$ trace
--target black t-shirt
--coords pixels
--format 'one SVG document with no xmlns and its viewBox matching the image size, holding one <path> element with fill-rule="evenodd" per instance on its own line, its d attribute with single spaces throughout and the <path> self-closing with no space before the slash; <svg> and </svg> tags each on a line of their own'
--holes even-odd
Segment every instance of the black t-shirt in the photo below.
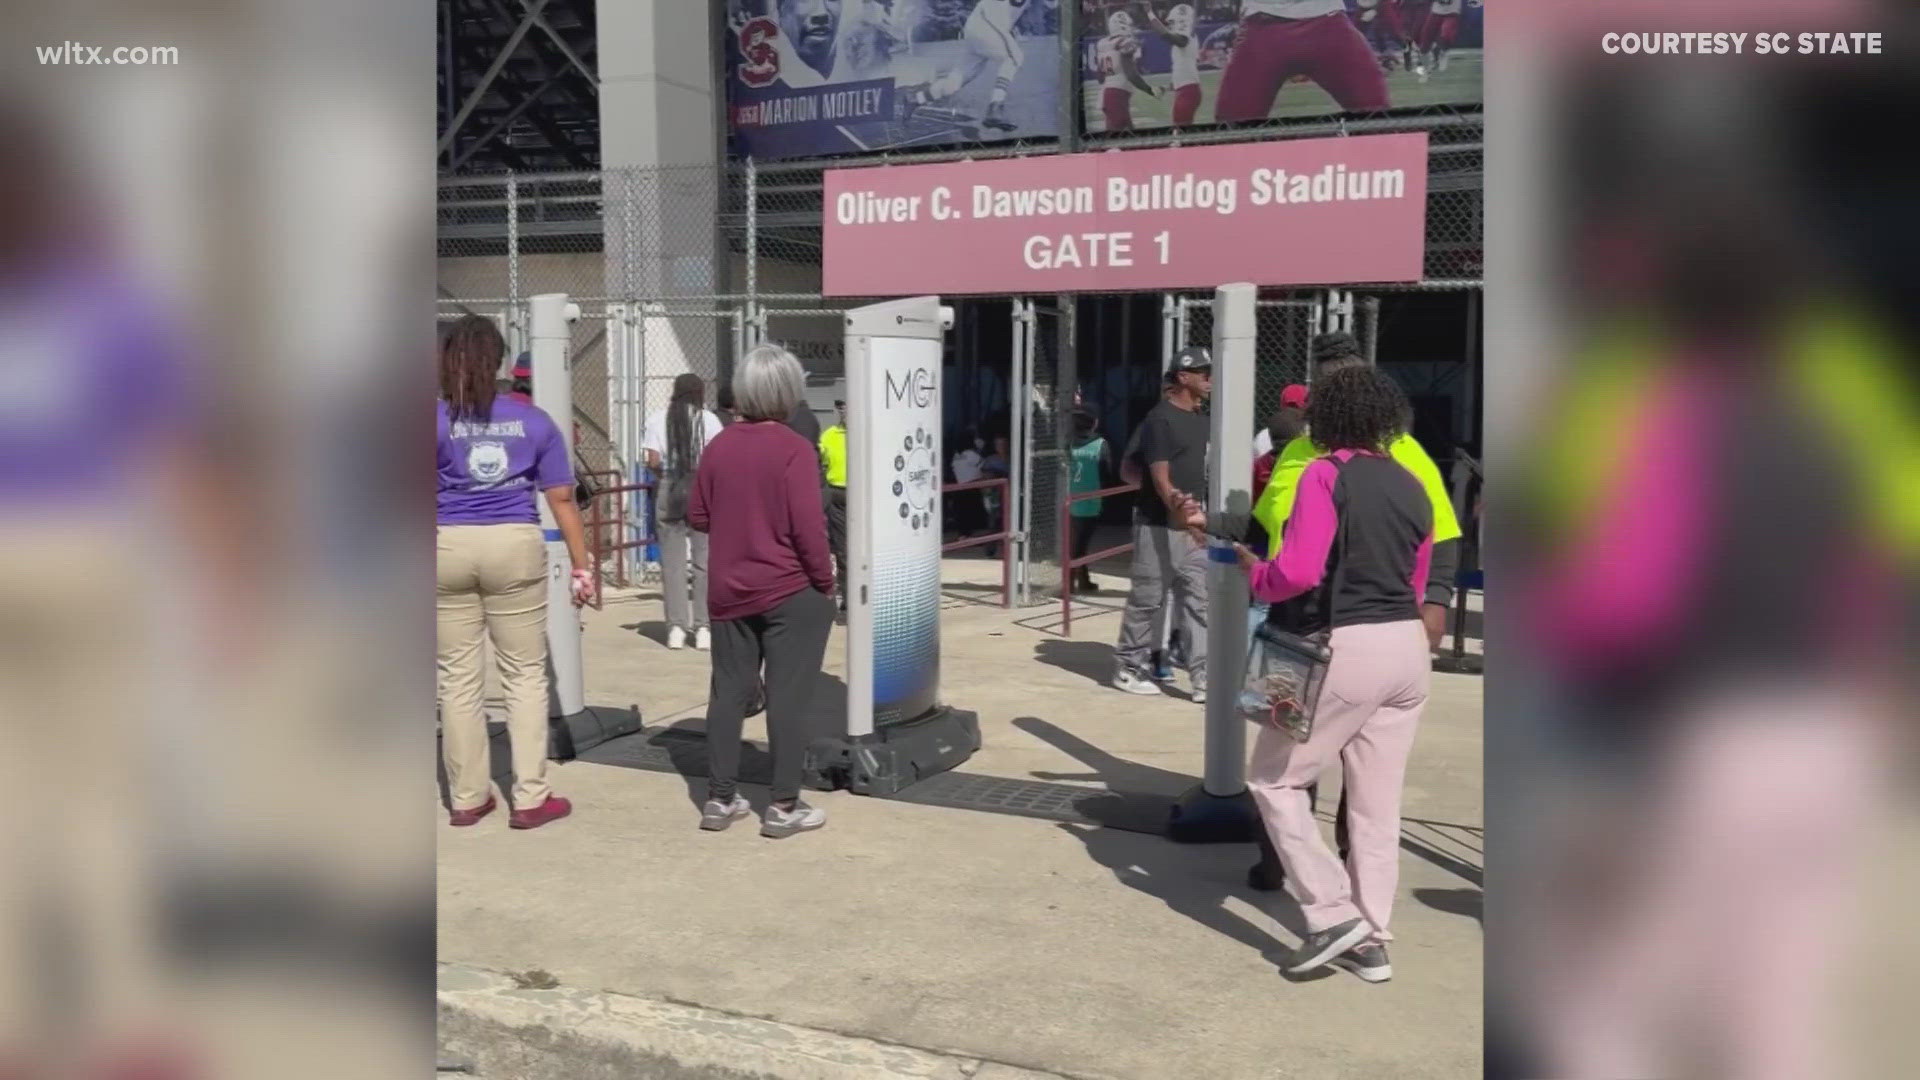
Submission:
<svg viewBox="0 0 1920 1080">
<path fill-rule="evenodd" d="M 1204 502 L 1207 496 L 1207 467 L 1210 421 L 1206 415 L 1197 410 L 1187 411 L 1163 400 L 1149 413 L 1135 437 L 1132 457 L 1139 464 L 1144 486 L 1137 503 L 1139 517 L 1145 524 L 1168 526 L 1168 510 L 1153 486 L 1151 465 L 1160 462 L 1167 462 L 1171 486 Z"/>
<path fill-rule="evenodd" d="M 816 416 L 807 402 L 803 399 L 784 423 L 807 441 L 809 445 L 817 448 L 822 432 Z"/>
</svg>

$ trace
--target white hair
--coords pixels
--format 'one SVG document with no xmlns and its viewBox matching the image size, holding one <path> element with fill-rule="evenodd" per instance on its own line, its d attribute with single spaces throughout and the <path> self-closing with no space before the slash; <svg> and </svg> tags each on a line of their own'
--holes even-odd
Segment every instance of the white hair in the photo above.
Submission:
<svg viewBox="0 0 1920 1080">
<path fill-rule="evenodd" d="M 805 374 L 800 362 L 785 348 L 772 344 L 762 344 L 750 350 L 741 358 L 733 380 L 736 414 L 748 420 L 786 420 L 799 405 L 804 396 Z"/>
</svg>

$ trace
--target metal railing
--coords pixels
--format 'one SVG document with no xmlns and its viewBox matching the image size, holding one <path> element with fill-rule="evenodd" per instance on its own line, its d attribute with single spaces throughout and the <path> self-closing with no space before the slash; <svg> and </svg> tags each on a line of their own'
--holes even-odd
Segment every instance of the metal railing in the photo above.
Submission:
<svg viewBox="0 0 1920 1080">
<path fill-rule="evenodd" d="M 627 551 L 642 550 L 655 539 L 649 526 L 638 539 L 626 540 L 619 531 L 633 524 L 629 508 L 629 497 L 640 492 L 652 493 L 654 483 L 614 483 L 602 486 L 595 485 L 593 505 L 583 521 L 589 550 L 594 569 L 594 593 L 588 605 L 598 611 L 603 608 L 607 556 L 611 555 L 614 562 L 614 584 L 625 588 L 630 582 L 627 566 Z M 618 471 L 607 470 L 580 473 L 578 478 L 592 482 L 601 478 L 622 479 Z M 609 526 L 616 530 L 610 539 L 605 531 Z M 614 508 L 608 517 L 606 508 L 610 505 Z"/>
<path fill-rule="evenodd" d="M 943 498 L 949 494 L 997 489 L 999 493 L 1001 527 L 999 532 L 980 536 L 970 537 L 944 544 L 941 549 L 944 554 L 972 547 L 999 543 L 1002 569 L 1002 608 L 1012 608 L 1012 542 L 1010 484 L 1007 478 L 999 478 L 943 485 L 940 490 Z"/>
<path fill-rule="evenodd" d="M 1118 555 L 1131 553 L 1134 545 L 1130 542 L 1078 557 L 1069 556 L 1061 560 L 1061 580 L 1062 636 L 1070 637 L 1072 628 L 1072 575 L 1075 570 Z M 1082 493 L 1064 493 L 1058 504 L 1059 521 L 1071 522 L 1070 507 L 1075 502 L 1139 492 L 1140 485 L 1124 484 L 1118 486 Z"/>
</svg>

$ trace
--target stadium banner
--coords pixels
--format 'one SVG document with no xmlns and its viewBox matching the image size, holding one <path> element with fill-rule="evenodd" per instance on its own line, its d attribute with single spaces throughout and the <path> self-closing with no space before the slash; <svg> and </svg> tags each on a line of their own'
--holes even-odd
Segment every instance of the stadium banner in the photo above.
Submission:
<svg viewBox="0 0 1920 1080">
<path fill-rule="evenodd" d="M 765 159 L 838 155 L 1057 135 L 1061 95 L 1058 0 L 726 0 L 729 126 L 733 153 Z"/>
<path fill-rule="evenodd" d="M 992 294 L 1202 288 L 1239 280 L 1264 285 L 1326 285 L 1419 280 L 1423 271 L 1428 155 L 1425 132 L 829 170 L 825 174 L 823 278 L 827 295 Z"/>
<path fill-rule="evenodd" d="M 1082 109 L 1087 133 L 1109 133 L 1418 107 L 1476 105 L 1482 101 L 1483 0 L 1082 0 L 1080 51 Z"/>
</svg>

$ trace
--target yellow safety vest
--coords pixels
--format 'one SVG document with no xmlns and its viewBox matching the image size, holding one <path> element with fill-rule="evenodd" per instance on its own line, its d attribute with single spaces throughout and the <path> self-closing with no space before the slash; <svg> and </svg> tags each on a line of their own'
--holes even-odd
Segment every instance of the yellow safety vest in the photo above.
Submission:
<svg viewBox="0 0 1920 1080">
<path fill-rule="evenodd" d="M 1890 369 L 1893 347 L 1864 316 L 1845 308 L 1815 304 L 1790 319 L 1786 327 L 1788 372 L 1857 472 L 1868 494 L 1868 523 L 1880 540 L 1910 562 L 1920 551 L 1920 425 L 1903 412 L 1902 379 Z M 1601 337 L 1589 353 L 1579 381 L 1554 412 L 1560 421 L 1546 439 L 1529 487 L 1545 513 L 1543 524 L 1562 537 L 1587 529 L 1603 495 L 1624 464 L 1630 450 L 1629 423 L 1659 378 L 1658 359 L 1669 346 L 1659 327 L 1649 321 L 1623 322 Z"/>
<path fill-rule="evenodd" d="M 1285 523 L 1293 507 L 1301 477 L 1309 464 L 1322 455 L 1308 436 L 1303 435 L 1289 442 L 1276 459 L 1275 468 L 1267 486 L 1256 502 L 1253 514 L 1268 534 L 1270 556 L 1279 552 Z M 1388 454 L 1418 480 L 1432 503 L 1435 543 L 1460 538 L 1462 532 L 1437 466 L 1416 440 L 1409 435 L 1402 435 L 1388 446 Z"/>
<path fill-rule="evenodd" d="M 841 425 L 834 425 L 823 431 L 818 444 L 818 448 L 827 484 L 832 487 L 845 488 L 847 484 L 848 458 L 846 444 L 846 428 Z"/>
</svg>

